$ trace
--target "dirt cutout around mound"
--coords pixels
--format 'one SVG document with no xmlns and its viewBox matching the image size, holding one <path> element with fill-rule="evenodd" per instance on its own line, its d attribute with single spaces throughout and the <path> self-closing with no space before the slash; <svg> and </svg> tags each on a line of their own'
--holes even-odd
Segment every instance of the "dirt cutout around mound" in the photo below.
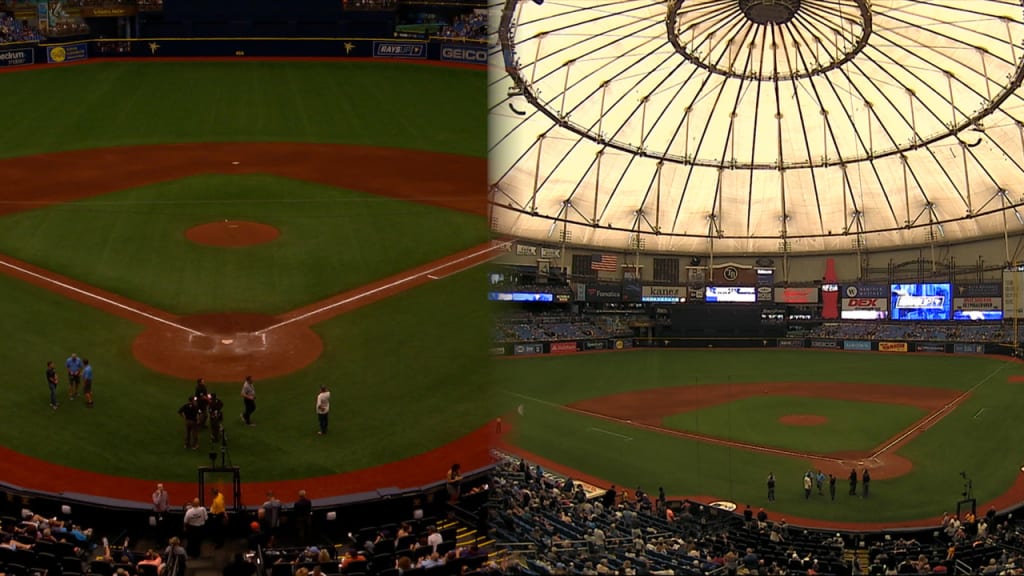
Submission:
<svg viewBox="0 0 1024 576">
<path fill-rule="evenodd" d="M 912 471 L 913 463 L 895 452 L 899 448 L 947 414 L 967 398 L 968 394 L 946 389 L 891 386 L 872 384 L 815 382 L 782 382 L 778 383 L 736 383 L 641 390 L 585 400 L 566 406 L 567 410 L 669 435 L 725 446 L 805 460 L 810 467 L 845 478 L 853 468 L 870 468 L 875 479 L 885 479 L 903 475 Z M 917 407 L 927 412 L 926 416 L 877 447 L 869 451 L 817 454 L 775 448 L 768 446 L 728 440 L 702 434 L 677 430 L 664 426 L 663 419 L 669 416 L 760 395 L 782 395 L 905 405 Z"/>
<path fill-rule="evenodd" d="M 788 414 L 779 418 L 778 422 L 783 425 L 803 427 L 809 427 L 820 426 L 828 423 L 828 418 L 820 415 L 800 414 Z"/>
<path fill-rule="evenodd" d="M 226 220 L 206 223 L 188 229 L 185 233 L 186 238 L 194 243 L 218 247 L 243 247 L 257 245 L 271 242 L 279 237 L 280 231 L 275 227 L 261 223 L 246 221 Z"/>
</svg>

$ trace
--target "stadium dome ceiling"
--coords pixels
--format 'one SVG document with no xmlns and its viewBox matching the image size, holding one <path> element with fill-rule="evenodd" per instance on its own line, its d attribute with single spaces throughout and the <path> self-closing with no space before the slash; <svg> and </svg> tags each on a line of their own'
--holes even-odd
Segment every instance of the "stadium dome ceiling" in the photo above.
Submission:
<svg viewBox="0 0 1024 576">
<path fill-rule="evenodd" d="M 565 231 L 568 242 L 630 250 L 640 243 L 646 250 L 737 253 L 849 251 L 861 247 L 877 249 L 1016 233 L 1024 229 L 1024 13 L 1020 0 L 560 0 L 542 2 L 507 0 L 494 16 L 490 70 L 490 175 L 493 222 L 499 232 L 558 243 Z"/>
</svg>

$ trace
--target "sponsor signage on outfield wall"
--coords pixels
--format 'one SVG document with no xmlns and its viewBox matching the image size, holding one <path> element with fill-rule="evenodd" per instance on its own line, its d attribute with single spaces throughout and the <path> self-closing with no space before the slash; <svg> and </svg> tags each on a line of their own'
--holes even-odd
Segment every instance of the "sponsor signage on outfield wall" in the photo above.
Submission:
<svg viewBox="0 0 1024 576">
<path fill-rule="evenodd" d="M 589 350 L 602 350 L 607 349 L 607 341 L 588 341 L 584 343 L 584 349 Z"/>
<path fill-rule="evenodd" d="M 907 343 L 903 342 L 879 342 L 879 351 L 884 352 L 908 352 L 908 347 Z"/>
<path fill-rule="evenodd" d="M 804 339 L 780 339 L 777 345 L 781 348 L 804 348 L 805 344 Z"/>
<path fill-rule="evenodd" d="M 810 340 L 810 348 L 833 349 L 838 347 L 836 340 Z"/>
<path fill-rule="evenodd" d="M 22 48 L 20 49 L 4 50 L 0 51 L 0 67 L 10 67 L 28 65 L 34 64 L 34 52 L 32 48 Z"/>
<path fill-rule="evenodd" d="M 974 343 L 953 343 L 953 352 L 959 354 L 985 354 L 985 348 L 984 344 Z"/>
<path fill-rule="evenodd" d="M 441 48 L 441 60 L 444 61 L 477 64 L 486 64 L 488 56 L 487 48 L 480 46 L 471 46 L 444 44 Z"/>
<path fill-rule="evenodd" d="M 687 288 L 684 286 L 643 286 L 642 291 L 641 298 L 643 302 L 655 302 L 672 303 L 685 302 L 687 295 Z"/>
<path fill-rule="evenodd" d="M 577 344 L 574 340 L 573 342 L 555 342 L 550 345 L 550 354 L 564 354 L 577 352 Z"/>
<path fill-rule="evenodd" d="M 51 64 L 86 60 L 88 57 L 88 45 L 85 42 L 55 46 L 47 46 L 46 49 L 47 62 Z"/>
<path fill-rule="evenodd" d="M 889 287 L 884 285 L 849 285 L 842 287 L 841 291 L 844 298 L 876 298 L 887 299 L 889 296 Z"/>
<path fill-rule="evenodd" d="M 427 46 L 425 43 L 403 42 L 385 42 L 375 41 L 374 44 L 373 56 L 379 58 L 406 58 L 425 59 L 427 56 Z"/>
<path fill-rule="evenodd" d="M 915 351 L 920 352 L 938 352 L 942 353 L 945 352 L 945 347 L 943 344 L 931 343 L 915 343 Z"/>
<path fill-rule="evenodd" d="M 494 346 L 489 349 L 490 354 L 493 355 L 503 355 L 505 354 L 505 350 L 504 346 Z"/>
<path fill-rule="evenodd" d="M 871 342 L 867 341 L 849 340 L 845 340 L 842 347 L 846 350 L 851 350 L 868 351 L 872 350 Z"/>
<path fill-rule="evenodd" d="M 524 344 L 515 344 L 513 351 L 514 355 L 520 355 L 543 354 L 543 345 L 539 343 L 528 343 Z"/>
<path fill-rule="evenodd" d="M 954 291 L 954 295 L 958 297 L 1001 297 L 1003 288 L 1002 284 L 997 284 L 990 283 L 986 284 L 974 284 L 956 285 Z"/>
</svg>

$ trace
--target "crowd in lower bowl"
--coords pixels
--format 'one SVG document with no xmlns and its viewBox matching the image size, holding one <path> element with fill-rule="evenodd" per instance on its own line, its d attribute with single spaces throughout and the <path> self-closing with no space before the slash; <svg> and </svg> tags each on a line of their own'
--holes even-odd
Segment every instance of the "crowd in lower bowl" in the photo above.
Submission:
<svg viewBox="0 0 1024 576">
<path fill-rule="evenodd" d="M 667 501 L 662 490 L 655 498 L 638 488 L 627 494 L 614 490 L 585 490 L 582 485 L 509 456 L 494 473 L 494 495 L 502 504 L 492 513 L 492 529 L 499 547 L 507 549 L 514 560 L 506 568 L 521 574 L 722 575 L 863 575 L 972 573 L 1004 576 L 1024 574 L 1024 528 L 1010 516 L 998 516 L 993 508 L 978 519 L 967 513 L 961 518 L 946 514 L 940 528 L 893 533 L 842 533 L 789 526 L 783 518 L 773 519 L 763 512 L 743 516 L 691 501 Z"/>
</svg>

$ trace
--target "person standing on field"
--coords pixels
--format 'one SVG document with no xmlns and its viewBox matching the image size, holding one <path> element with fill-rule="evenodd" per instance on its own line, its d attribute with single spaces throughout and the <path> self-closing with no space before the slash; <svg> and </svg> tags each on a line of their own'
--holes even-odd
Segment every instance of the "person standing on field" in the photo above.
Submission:
<svg viewBox="0 0 1024 576">
<path fill-rule="evenodd" d="M 58 378 L 52 361 L 48 361 L 46 367 L 46 377 L 48 384 L 50 395 L 50 405 L 52 409 L 56 410 L 59 405 L 57 399 L 57 394 Z"/>
<path fill-rule="evenodd" d="M 246 376 L 244 380 L 241 395 L 245 406 L 244 411 L 240 416 L 243 422 L 249 426 L 256 426 L 252 423 L 251 416 L 256 411 L 255 391 L 251 376 Z"/>
<path fill-rule="evenodd" d="M 72 353 L 66 361 L 66 366 L 68 374 L 69 384 L 69 399 L 75 399 L 78 393 L 83 365 L 82 359 L 79 358 L 76 353 Z"/>
<path fill-rule="evenodd" d="M 86 401 L 86 407 L 93 408 L 93 395 L 92 391 L 93 375 L 93 369 L 88 359 L 83 359 L 82 380 L 83 378 L 83 391 Z"/>
<path fill-rule="evenodd" d="M 775 500 L 775 491 L 776 479 L 774 473 L 770 472 L 767 479 L 768 501 L 773 503 Z"/>
<path fill-rule="evenodd" d="M 330 392 L 326 386 L 321 386 L 316 401 L 316 409 L 319 425 L 318 435 L 326 435 L 328 428 L 328 419 L 330 408 Z"/>
</svg>

